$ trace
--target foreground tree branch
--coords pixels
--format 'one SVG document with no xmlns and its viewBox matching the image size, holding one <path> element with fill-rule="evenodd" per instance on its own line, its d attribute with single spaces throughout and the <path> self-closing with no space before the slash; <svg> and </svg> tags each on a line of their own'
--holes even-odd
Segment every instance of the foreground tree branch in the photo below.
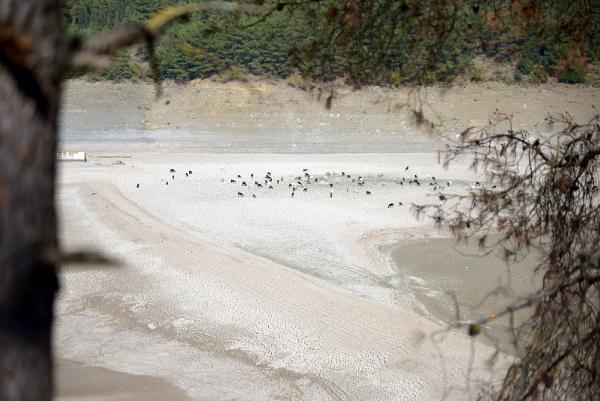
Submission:
<svg viewBox="0 0 600 401">
<path fill-rule="evenodd" d="M 57 119 L 60 95 L 60 86 L 64 70 L 60 52 L 64 44 L 59 10 L 54 0 L 1 1 L 0 12 L 0 157 L 0 400 L 15 401 L 44 401 L 52 398 L 52 364 L 51 341 L 54 299 L 59 286 L 54 264 L 43 256 L 58 249 L 57 222 L 54 204 L 55 186 L 55 164 L 57 140 Z"/>
<path fill-rule="evenodd" d="M 492 400 L 587 400 L 596 398 L 599 391 L 600 363 L 600 193 L 600 115 L 596 114 L 592 120 L 584 124 L 577 124 L 568 114 L 546 118 L 550 128 L 561 127 L 553 134 L 534 134 L 523 130 L 514 131 L 510 117 L 499 115 L 489 126 L 481 129 L 470 128 L 464 131 L 457 142 L 447 148 L 445 165 L 464 157 L 472 157 L 472 168 L 481 170 L 488 180 L 481 189 L 472 189 L 469 194 L 443 194 L 439 196 L 440 203 L 414 206 L 417 215 L 427 214 L 440 225 L 448 227 L 459 240 L 475 237 L 482 248 L 501 248 L 507 261 L 517 260 L 532 248 L 536 248 L 541 256 L 537 269 L 544 275 L 542 289 L 468 326 L 470 335 L 479 335 L 483 326 L 501 316 L 512 315 L 522 309 L 534 306 L 535 314 L 527 323 L 528 336 L 523 352 L 509 370 L 502 385 L 490 394 Z M 491 244 L 487 243 L 488 234 L 498 233 L 500 239 Z"/>
</svg>

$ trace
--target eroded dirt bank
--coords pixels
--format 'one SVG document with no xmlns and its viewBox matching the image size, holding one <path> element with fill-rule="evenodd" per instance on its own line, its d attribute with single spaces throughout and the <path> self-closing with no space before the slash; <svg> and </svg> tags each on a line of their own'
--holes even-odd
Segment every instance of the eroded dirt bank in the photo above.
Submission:
<svg viewBox="0 0 600 401">
<path fill-rule="evenodd" d="M 425 116 L 444 131 L 459 130 L 467 126 L 485 124 L 495 110 L 514 115 L 515 128 L 546 129 L 541 124 L 548 113 L 569 112 L 576 120 L 584 120 L 590 117 L 594 105 L 600 105 L 600 89 L 581 85 L 548 84 L 535 86 L 510 86 L 496 82 L 472 84 L 445 89 L 431 87 L 417 91 L 406 89 L 391 90 L 373 87 L 355 91 L 349 88 L 339 88 L 335 93 L 331 110 L 326 110 L 324 104 L 327 93 L 309 92 L 294 88 L 283 81 L 258 81 L 221 83 L 209 80 L 199 80 L 183 85 L 172 82 L 163 82 L 163 95 L 157 99 L 152 85 L 145 83 L 88 82 L 81 80 L 72 80 L 67 84 L 64 126 L 70 130 L 85 129 L 139 129 L 185 131 L 221 131 L 247 133 L 258 131 L 278 133 L 284 132 L 359 133 L 371 135 L 383 132 L 398 135 L 415 132 L 411 109 L 422 104 Z"/>
</svg>

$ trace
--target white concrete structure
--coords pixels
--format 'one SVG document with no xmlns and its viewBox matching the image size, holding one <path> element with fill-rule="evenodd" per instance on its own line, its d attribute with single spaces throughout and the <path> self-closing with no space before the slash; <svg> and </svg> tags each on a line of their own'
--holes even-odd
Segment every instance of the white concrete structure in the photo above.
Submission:
<svg viewBox="0 0 600 401">
<path fill-rule="evenodd" d="M 57 152 L 57 160 L 62 161 L 86 161 L 86 153 L 84 152 Z"/>
</svg>

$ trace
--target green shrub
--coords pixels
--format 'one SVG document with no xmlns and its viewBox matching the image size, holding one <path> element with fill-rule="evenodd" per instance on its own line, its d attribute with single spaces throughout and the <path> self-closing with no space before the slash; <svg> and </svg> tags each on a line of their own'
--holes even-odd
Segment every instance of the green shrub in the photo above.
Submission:
<svg viewBox="0 0 600 401">
<path fill-rule="evenodd" d="M 535 65 L 534 61 L 530 58 L 526 57 L 523 57 L 517 64 L 517 69 L 521 74 L 525 75 L 529 75 L 533 70 L 535 66 Z"/>
<path fill-rule="evenodd" d="M 558 78 L 559 82 L 563 83 L 572 84 L 581 83 L 585 82 L 585 73 L 582 69 L 574 68 L 570 67 L 561 73 Z"/>
<path fill-rule="evenodd" d="M 119 80 L 131 79 L 134 74 L 131 67 L 128 53 L 125 51 L 121 51 L 114 57 L 111 63 L 108 67 L 104 69 L 99 72 L 99 76 L 105 79 L 118 81 Z"/>
<path fill-rule="evenodd" d="M 303 90 L 309 90 L 311 87 L 311 82 L 300 74 L 296 72 L 294 72 L 287 77 L 287 84 L 292 87 L 295 88 Z"/>
<path fill-rule="evenodd" d="M 244 82 L 248 82 L 248 73 L 244 69 L 237 67 L 232 67 L 225 70 L 219 74 L 216 78 L 217 81 L 225 83 L 235 81 Z"/>
<path fill-rule="evenodd" d="M 537 65 L 539 66 L 535 66 L 530 77 L 530 82 L 536 84 L 548 83 L 548 76 L 542 66 Z"/>
<path fill-rule="evenodd" d="M 514 76 L 513 75 L 514 82 L 518 83 L 522 82 L 523 78 L 522 74 L 518 71 L 515 71 Z"/>
<path fill-rule="evenodd" d="M 470 72 L 470 80 L 473 82 L 479 82 L 483 81 L 484 77 L 484 72 L 481 68 L 475 67 L 473 67 Z"/>
</svg>

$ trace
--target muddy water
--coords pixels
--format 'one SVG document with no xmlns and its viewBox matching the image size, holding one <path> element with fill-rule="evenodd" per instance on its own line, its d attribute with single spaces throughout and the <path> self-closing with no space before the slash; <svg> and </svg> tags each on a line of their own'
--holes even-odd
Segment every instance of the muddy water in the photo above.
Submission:
<svg viewBox="0 0 600 401">
<path fill-rule="evenodd" d="M 512 302 L 539 289 L 541 282 L 539 275 L 535 273 L 537 254 L 532 253 L 520 262 L 507 265 L 499 256 L 498 250 L 486 256 L 475 244 L 459 245 L 451 238 L 436 238 L 402 242 L 392 252 L 392 257 L 398 268 L 401 282 L 434 318 L 448 323 L 463 322 L 484 318 L 497 313 Z M 512 331 L 509 317 L 496 319 L 486 327 L 481 340 L 487 343 L 496 344 L 504 351 L 514 353 L 516 350 L 514 344 L 515 335 L 522 340 L 525 331 L 518 332 Z M 521 325 L 533 311 L 529 309 L 516 313 L 514 317 L 515 326 Z"/>
<path fill-rule="evenodd" d="M 63 359 L 56 360 L 57 374 L 56 381 L 57 389 L 56 399 L 60 401 L 75 400 L 85 401 L 105 400 L 109 399 L 113 400 L 146 401 L 189 401 L 190 399 L 182 390 L 163 379 L 156 377 L 129 374 L 99 367 L 94 367 Z"/>
</svg>

